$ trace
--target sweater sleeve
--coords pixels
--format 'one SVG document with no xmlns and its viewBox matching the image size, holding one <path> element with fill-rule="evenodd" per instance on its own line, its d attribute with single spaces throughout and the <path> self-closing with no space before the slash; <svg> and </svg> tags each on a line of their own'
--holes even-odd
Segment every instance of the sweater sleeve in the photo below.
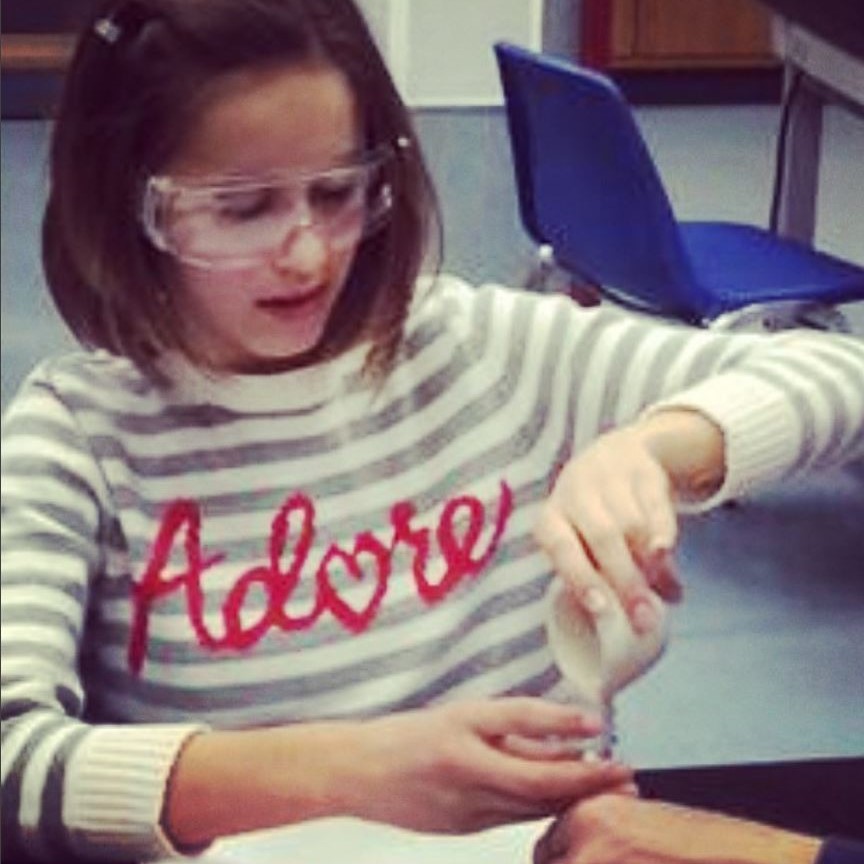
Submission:
<svg viewBox="0 0 864 864">
<path fill-rule="evenodd" d="M 814 864 L 864 864 L 864 842 L 838 837 L 831 837 L 824 841 Z"/>
<path fill-rule="evenodd" d="M 100 577 L 103 532 L 108 516 L 108 497 L 102 477 L 73 416 L 43 376 L 33 375 L 3 418 L 2 445 L 2 850 L 3 859 L 17 862 L 93 860 L 139 861 L 177 854 L 159 827 L 164 790 L 179 749 L 199 727 L 192 725 L 94 725 L 85 721 L 86 698 L 77 664 L 87 633 L 87 609 L 92 583 Z"/>
<path fill-rule="evenodd" d="M 601 307 L 597 310 L 573 312 L 568 320 L 570 347 L 571 413 L 574 418 L 573 447 L 576 452 L 606 429 L 631 422 L 637 417 L 668 408 L 690 409 L 706 415 L 722 429 L 725 442 L 725 470 L 723 486 L 708 500 L 684 506 L 688 509 L 705 509 L 758 488 L 796 475 L 835 466 L 864 456 L 864 341 L 840 334 L 801 330 L 772 334 L 736 333 L 668 325 Z"/>
<path fill-rule="evenodd" d="M 856 339 L 825 333 L 795 332 L 775 336 L 730 338 L 730 349 L 709 378 L 689 384 L 677 393 L 662 396 L 651 410 L 668 407 L 687 408 L 702 412 L 722 429 L 725 445 L 725 476 L 720 490 L 691 509 L 706 509 L 754 489 L 793 476 L 838 465 L 864 456 L 864 343 Z"/>
</svg>

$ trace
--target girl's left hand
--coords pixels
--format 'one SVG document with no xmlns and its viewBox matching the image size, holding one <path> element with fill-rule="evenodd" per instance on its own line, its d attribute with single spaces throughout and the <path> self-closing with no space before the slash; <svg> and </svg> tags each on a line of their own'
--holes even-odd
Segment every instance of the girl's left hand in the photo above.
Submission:
<svg viewBox="0 0 864 864">
<path fill-rule="evenodd" d="M 618 596 L 637 632 L 648 632 L 657 622 L 657 614 L 648 594 L 653 590 L 667 601 L 676 602 L 682 593 L 671 554 L 678 534 L 672 480 L 651 447 L 646 425 L 638 424 L 605 433 L 563 467 L 543 508 L 534 535 L 549 557 L 555 571 L 573 587 L 585 608 L 593 614 L 599 614 L 608 602 L 609 586 Z"/>
</svg>

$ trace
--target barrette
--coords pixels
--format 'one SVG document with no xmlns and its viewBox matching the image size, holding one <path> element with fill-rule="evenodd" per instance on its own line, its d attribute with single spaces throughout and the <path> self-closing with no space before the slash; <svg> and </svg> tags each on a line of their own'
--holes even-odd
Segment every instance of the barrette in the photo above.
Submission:
<svg viewBox="0 0 864 864">
<path fill-rule="evenodd" d="M 122 0 L 107 15 L 98 19 L 93 26 L 94 33 L 109 46 L 116 46 L 118 42 L 132 40 L 150 23 L 159 16 L 145 4 L 135 0 Z"/>
<path fill-rule="evenodd" d="M 118 24 L 110 18 L 99 18 L 95 23 L 93 27 L 94 32 L 107 43 L 111 45 L 115 45 L 122 34 L 122 30 Z"/>
</svg>

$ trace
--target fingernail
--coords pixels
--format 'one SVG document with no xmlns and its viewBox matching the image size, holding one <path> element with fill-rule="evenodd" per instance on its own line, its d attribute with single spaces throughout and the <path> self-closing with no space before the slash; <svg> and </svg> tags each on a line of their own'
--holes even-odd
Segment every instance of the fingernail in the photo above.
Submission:
<svg viewBox="0 0 864 864">
<path fill-rule="evenodd" d="M 651 603 L 646 600 L 640 600 L 634 606 L 632 612 L 632 620 L 635 628 L 638 633 L 647 633 L 659 624 L 659 614 Z"/>
<path fill-rule="evenodd" d="M 601 717 L 588 714 L 580 711 L 578 715 L 579 725 L 581 729 L 588 733 L 601 733 L 604 727 L 604 722 Z"/>
<path fill-rule="evenodd" d="M 593 615 L 597 615 L 603 612 L 608 607 L 608 602 L 603 592 L 597 588 L 590 588 L 583 593 L 582 602 L 585 608 Z"/>
<path fill-rule="evenodd" d="M 656 547 L 649 550 L 648 562 L 649 566 L 656 569 L 671 567 L 672 557 L 671 552 L 668 548 Z"/>
</svg>

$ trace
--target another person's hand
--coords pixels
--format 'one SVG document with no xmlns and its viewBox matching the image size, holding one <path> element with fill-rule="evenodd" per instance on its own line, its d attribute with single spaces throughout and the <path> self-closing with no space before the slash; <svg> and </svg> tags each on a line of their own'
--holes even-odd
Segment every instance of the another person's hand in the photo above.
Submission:
<svg viewBox="0 0 864 864">
<path fill-rule="evenodd" d="M 555 820 L 535 846 L 533 861 L 537 864 L 665 864 L 814 864 L 820 848 L 820 840 L 766 825 L 705 811 L 627 796 L 606 794 L 579 802 Z"/>
<path fill-rule="evenodd" d="M 542 817 L 559 812 L 572 801 L 605 791 L 630 788 L 633 774 L 624 765 L 583 759 L 571 749 L 544 743 L 550 740 L 595 735 L 600 729 L 599 719 L 590 721 L 574 709 L 539 699 L 515 697 L 456 703 L 376 719 L 361 725 L 354 751 L 344 756 L 354 762 L 354 789 L 358 798 L 349 809 L 364 818 L 427 832 L 466 833 L 505 823 Z"/>
<path fill-rule="evenodd" d="M 597 615 L 608 601 L 610 587 L 618 596 L 638 633 L 652 629 L 658 615 L 647 594 L 653 590 L 668 602 L 679 600 L 681 591 L 672 556 L 677 537 L 676 499 L 702 497 L 717 487 L 723 476 L 723 439 L 718 427 L 701 415 L 689 410 L 665 410 L 635 424 L 605 433 L 563 466 L 535 526 L 536 539 L 549 557 L 555 572 L 571 586 L 586 609 Z"/>
</svg>

